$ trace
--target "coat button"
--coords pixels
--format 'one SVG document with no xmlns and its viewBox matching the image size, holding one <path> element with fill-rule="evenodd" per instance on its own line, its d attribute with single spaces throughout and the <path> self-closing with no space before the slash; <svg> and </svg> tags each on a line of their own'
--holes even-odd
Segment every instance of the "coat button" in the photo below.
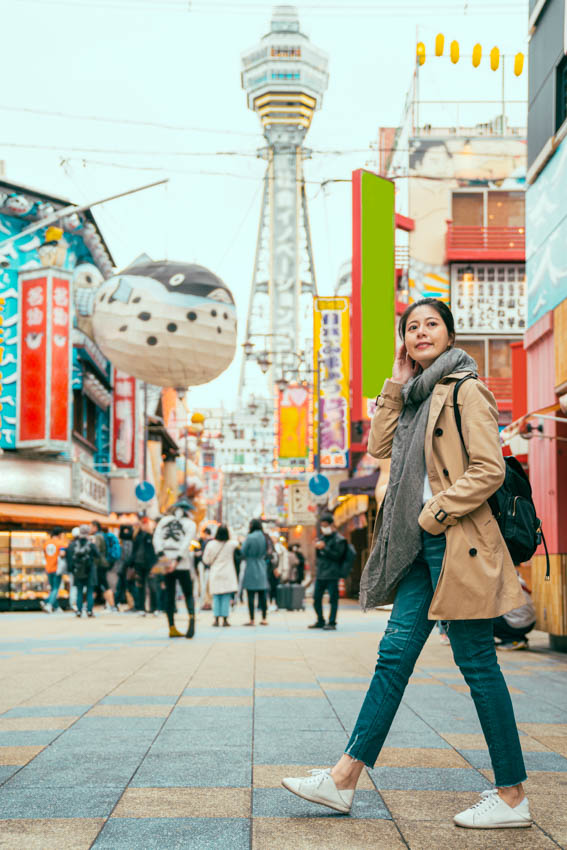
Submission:
<svg viewBox="0 0 567 850">
<path fill-rule="evenodd" d="M 441 428 L 436 428 L 434 433 L 436 434 L 434 435 L 440 437 L 443 433 L 443 429 Z"/>
<path fill-rule="evenodd" d="M 443 470 L 443 475 L 447 477 L 449 476 L 449 472 L 445 467 Z"/>
<path fill-rule="evenodd" d="M 469 551 L 469 555 L 472 557 L 476 556 L 477 554 L 477 549 L 475 548 L 471 548 Z"/>
</svg>

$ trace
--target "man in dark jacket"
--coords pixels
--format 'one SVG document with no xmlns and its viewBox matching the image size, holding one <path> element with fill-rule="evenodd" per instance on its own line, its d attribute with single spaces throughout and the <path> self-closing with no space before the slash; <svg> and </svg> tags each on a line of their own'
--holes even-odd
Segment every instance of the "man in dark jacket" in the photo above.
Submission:
<svg viewBox="0 0 567 850">
<path fill-rule="evenodd" d="M 158 560 L 153 546 L 152 523 L 148 517 L 143 516 L 134 533 L 131 561 L 135 571 L 135 611 L 142 616 L 145 616 L 146 588 L 149 575 L 152 568 Z"/>
<path fill-rule="evenodd" d="M 307 628 L 315 628 L 329 630 L 335 630 L 339 596 L 339 580 L 341 576 L 341 568 L 345 559 L 347 542 L 335 529 L 332 513 L 324 513 L 320 520 L 320 529 L 321 535 L 315 545 L 317 551 L 316 560 L 316 577 L 314 593 L 314 606 L 318 621 Z M 322 604 L 325 591 L 329 592 L 331 609 L 328 623 L 325 623 Z"/>
<path fill-rule="evenodd" d="M 77 590 L 77 607 L 76 616 L 81 618 L 83 610 L 83 595 L 86 590 L 87 617 L 94 617 L 94 588 L 96 580 L 97 568 L 100 562 L 100 556 L 97 548 L 90 538 L 90 527 L 84 523 L 79 529 L 79 535 L 71 550 L 67 555 L 68 570 L 72 572 Z"/>
</svg>

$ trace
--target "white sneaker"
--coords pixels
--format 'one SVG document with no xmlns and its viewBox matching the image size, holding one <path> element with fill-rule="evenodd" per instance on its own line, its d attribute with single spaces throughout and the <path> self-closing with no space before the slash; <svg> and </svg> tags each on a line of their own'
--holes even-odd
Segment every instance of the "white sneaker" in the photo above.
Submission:
<svg viewBox="0 0 567 850">
<path fill-rule="evenodd" d="M 353 802 L 354 790 L 339 790 L 330 774 L 331 768 L 310 770 L 311 777 L 291 778 L 283 778 L 282 783 L 283 787 L 300 797 L 312 802 L 327 806 L 335 810 L 345 814 L 349 813 Z"/>
<path fill-rule="evenodd" d="M 497 789 L 482 792 L 481 800 L 468 809 L 454 816 L 454 821 L 456 825 L 469 828 L 484 829 L 530 827 L 532 823 L 527 796 L 517 807 L 510 807 L 498 794 Z"/>
</svg>

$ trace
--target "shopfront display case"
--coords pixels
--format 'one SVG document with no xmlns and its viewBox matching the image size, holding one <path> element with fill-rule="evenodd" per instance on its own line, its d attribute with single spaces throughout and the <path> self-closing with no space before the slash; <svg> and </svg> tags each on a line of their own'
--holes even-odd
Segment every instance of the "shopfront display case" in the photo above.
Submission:
<svg viewBox="0 0 567 850">
<path fill-rule="evenodd" d="M 41 603 L 49 594 L 49 585 L 45 565 L 44 547 L 48 536 L 46 531 L 0 531 L 0 610 L 40 609 Z M 68 583 L 64 579 L 59 592 L 59 600 L 64 608 L 69 595 Z"/>
</svg>

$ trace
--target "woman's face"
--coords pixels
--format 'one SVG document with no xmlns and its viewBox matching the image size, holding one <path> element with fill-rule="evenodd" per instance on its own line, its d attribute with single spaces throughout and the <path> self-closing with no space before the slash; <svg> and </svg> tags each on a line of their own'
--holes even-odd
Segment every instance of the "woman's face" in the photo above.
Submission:
<svg viewBox="0 0 567 850">
<path fill-rule="evenodd" d="M 426 305 L 415 308 L 410 315 L 406 326 L 404 338 L 406 349 L 410 357 L 424 369 L 428 368 L 450 345 L 453 341 L 442 318 L 432 306 Z"/>
</svg>

